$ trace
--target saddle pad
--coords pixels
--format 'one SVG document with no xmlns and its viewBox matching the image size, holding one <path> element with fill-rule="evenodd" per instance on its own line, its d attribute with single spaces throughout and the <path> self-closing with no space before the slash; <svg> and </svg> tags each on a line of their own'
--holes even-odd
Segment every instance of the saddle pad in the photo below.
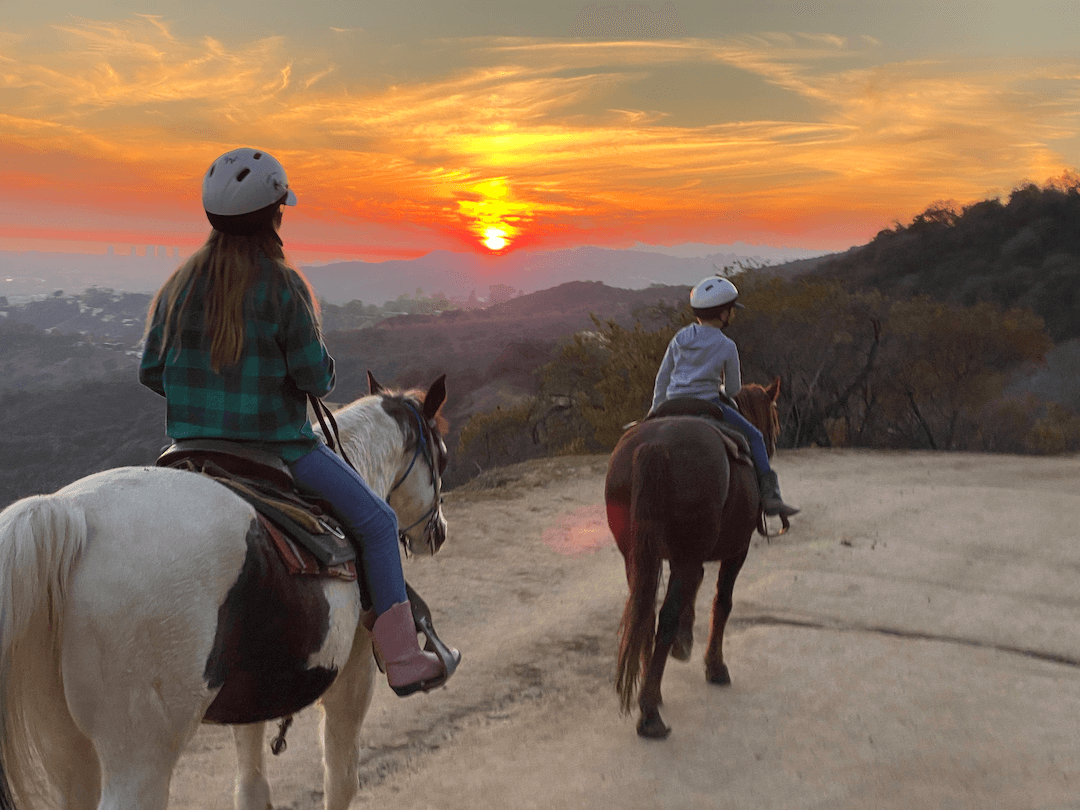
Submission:
<svg viewBox="0 0 1080 810">
<path fill-rule="evenodd" d="M 264 529 L 288 570 L 292 575 L 319 576 L 337 578 L 347 581 L 355 581 L 357 577 L 356 565 L 353 560 L 329 566 L 323 565 L 309 550 L 295 542 L 280 531 L 266 518 L 261 513 L 257 513 L 257 518 Z"/>
<path fill-rule="evenodd" d="M 743 433 L 728 423 L 724 422 L 714 424 L 718 429 L 728 448 L 729 453 L 735 461 L 752 465 L 753 461 L 748 440 Z"/>
<path fill-rule="evenodd" d="M 711 425 L 717 429 L 727 448 L 730 456 L 737 462 L 753 464 L 749 443 L 745 435 L 737 428 L 724 420 L 723 411 L 716 405 L 709 401 L 686 397 L 681 397 L 666 401 L 655 411 L 645 418 L 652 419 L 679 416 L 694 416 L 707 419 Z"/>
<path fill-rule="evenodd" d="M 296 545 L 310 551 L 323 567 L 332 567 L 356 559 L 356 550 L 347 539 L 341 526 L 317 503 L 303 499 L 289 478 L 284 488 L 267 479 L 246 478 L 222 466 L 217 462 L 224 457 L 220 452 L 203 453 L 195 449 L 185 448 L 183 453 L 168 451 L 158 459 L 157 466 L 165 466 L 203 474 L 228 487 L 255 508 L 256 512 Z"/>
</svg>

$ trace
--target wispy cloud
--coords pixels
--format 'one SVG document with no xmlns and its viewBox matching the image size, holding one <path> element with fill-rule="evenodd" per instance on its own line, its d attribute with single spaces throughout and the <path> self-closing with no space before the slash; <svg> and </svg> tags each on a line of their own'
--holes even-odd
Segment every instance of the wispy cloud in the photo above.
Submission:
<svg viewBox="0 0 1080 810">
<path fill-rule="evenodd" d="M 890 60 L 870 37 L 851 40 L 828 34 L 770 33 L 719 40 L 693 38 L 611 41 L 478 38 L 437 43 L 448 59 L 442 72 L 374 83 L 346 61 L 314 53 L 295 55 L 283 35 L 230 46 L 209 37 L 181 39 L 160 18 L 145 16 L 121 23 L 85 22 L 52 30 L 64 47 L 43 48 L 32 36 L 0 33 L 0 141 L 25 150 L 81 155 L 135 168 L 141 177 L 173 185 L 200 174 L 213 154 L 237 144 L 261 145 L 279 153 L 302 192 L 306 212 L 340 223 L 409 221 L 442 232 L 494 227 L 491 211 L 503 211 L 502 224 L 555 240 L 587 223 L 597 241 L 640 241 L 642 228 L 680 229 L 686 239 L 738 238 L 751 230 L 809 244 L 821 223 L 848 215 L 864 230 L 912 214 L 943 196 L 967 202 L 1026 179 L 1042 180 L 1076 164 L 1078 155 L 1058 151 L 1080 128 L 1080 60 Z M 715 119 L 688 123 L 667 97 L 638 90 L 663 71 L 679 71 L 669 94 L 717 105 Z M 740 117 L 750 93 L 767 91 L 779 97 L 779 115 Z M 723 96 L 706 71 L 722 68 L 738 79 Z M 476 190 L 498 187 L 502 208 Z"/>
</svg>

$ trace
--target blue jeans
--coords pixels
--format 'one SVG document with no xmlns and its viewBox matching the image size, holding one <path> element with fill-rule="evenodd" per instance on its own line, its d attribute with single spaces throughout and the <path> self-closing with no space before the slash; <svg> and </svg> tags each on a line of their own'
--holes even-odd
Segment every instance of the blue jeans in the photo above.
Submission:
<svg viewBox="0 0 1080 810">
<path fill-rule="evenodd" d="M 290 468 L 301 492 L 330 503 L 335 518 L 341 522 L 352 539 L 357 543 L 364 576 L 376 613 L 380 615 L 394 605 L 407 600 L 398 542 L 398 527 L 396 514 L 388 504 L 374 493 L 360 475 L 325 445 L 321 444 L 318 448 L 291 464 Z"/>
<path fill-rule="evenodd" d="M 754 463 L 761 474 L 771 473 L 771 467 L 766 446 L 761 432 L 735 409 L 721 402 L 720 396 L 708 400 L 722 408 L 725 420 L 737 428 L 746 435 L 749 443 Z"/>
</svg>

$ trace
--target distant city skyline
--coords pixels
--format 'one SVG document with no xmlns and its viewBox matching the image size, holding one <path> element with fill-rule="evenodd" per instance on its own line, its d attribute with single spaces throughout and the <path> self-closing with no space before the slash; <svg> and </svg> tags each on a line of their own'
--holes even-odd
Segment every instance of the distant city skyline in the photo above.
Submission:
<svg viewBox="0 0 1080 810">
<path fill-rule="evenodd" d="M 300 203 L 287 211 L 282 236 L 297 261 L 408 259 L 439 249 L 487 254 L 586 246 L 673 248 L 688 244 L 747 244 L 825 252 L 868 242 L 877 231 L 943 200 L 961 206 L 1074 173 L 1080 162 L 1080 59 L 1073 41 L 1080 5 L 1053 0 L 962 2 L 958 0 L 833 0 L 811 5 L 749 0 L 612 4 L 473 0 L 333 3 L 184 0 L 53 0 L 36 4 L 6 4 L 0 28 L 0 182 L 0 250 L 117 253 L 158 245 L 184 256 L 202 244 L 209 229 L 198 201 L 202 173 L 216 155 L 239 144 L 262 147 L 282 159 Z"/>
</svg>

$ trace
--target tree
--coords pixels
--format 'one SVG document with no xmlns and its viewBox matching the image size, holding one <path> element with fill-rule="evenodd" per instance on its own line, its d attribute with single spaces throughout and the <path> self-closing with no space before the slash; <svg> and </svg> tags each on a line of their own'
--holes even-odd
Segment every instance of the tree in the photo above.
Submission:
<svg viewBox="0 0 1080 810">
<path fill-rule="evenodd" d="M 1052 344 L 1044 330 L 1042 320 L 1028 310 L 1002 310 L 987 301 L 967 308 L 940 303 L 922 296 L 892 304 L 885 329 L 885 357 L 875 376 L 874 385 L 882 407 L 882 415 L 904 444 L 949 450 L 961 447 L 978 432 L 979 416 L 985 407 L 1000 396 L 1008 374 L 1023 363 L 1040 361 Z"/>
<path fill-rule="evenodd" d="M 532 397 L 521 402 L 503 407 L 497 405 L 496 410 L 473 415 L 465 425 L 460 435 L 456 464 L 476 466 L 478 472 L 492 467 L 503 466 L 523 461 L 541 454 L 533 445 L 530 419 L 536 404 Z"/>
<path fill-rule="evenodd" d="M 582 401 L 582 414 L 594 428 L 596 441 L 605 448 L 613 448 L 622 434 L 627 423 L 641 419 L 647 414 L 651 405 L 656 374 L 669 342 L 682 323 L 676 322 L 652 331 L 647 330 L 639 320 L 631 330 L 621 326 L 614 319 L 602 322 L 594 317 L 606 352 L 595 389 L 599 402 Z M 672 318 L 688 319 L 673 309 Z"/>
<path fill-rule="evenodd" d="M 867 384 L 879 358 L 881 327 L 885 306 L 883 298 L 878 292 L 850 293 L 838 281 L 809 278 L 792 281 L 748 272 L 734 278 L 746 308 L 738 312 L 727 332 L 739 344 L 743 381 L 765 383 L 778 374 L 783 378 L 781 408 L 782 444 L 789 446 L 860 443 L 877 403 Z"/>
</svg>

